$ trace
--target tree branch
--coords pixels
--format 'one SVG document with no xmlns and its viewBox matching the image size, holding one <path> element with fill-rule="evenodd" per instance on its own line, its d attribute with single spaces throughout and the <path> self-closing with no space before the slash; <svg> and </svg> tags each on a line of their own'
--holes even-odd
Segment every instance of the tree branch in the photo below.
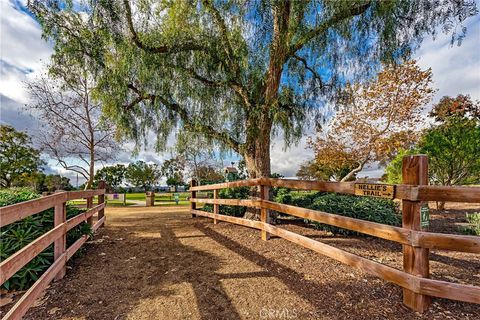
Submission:
<svg viewBox="0 0 480 320">
<path fill-rule="evenodd" d="M 141 49 L 148 52 L 153 53 L 172 53 L 186 51 L 204 51 L 206 48 L 203 46 L 198 44 L 191 40 L 179 45 L 173 47 L 165 45 L 153 47 L 148 45 L 141 41 L 134 27 L 131 8 L 129 0 L 123 0 L 124 3 L 128 28 L 131 34 L 131 38 L 135 45 Z"/>
<path fill-rule="evenodd" d="M 135 104 L 145 100 L 150 100 L 153 102 L 157 99 L 168 109 L 178 115 L 184 124 L 184 127 L 188 130 L 195 132 L 206 134 L 214 139 L 226 144 L 236 152 L 240 152 L 241 144 L 237 141 L 227 132 L 219 131 L 211 126 L 199 123 L 192 120 L 189 116 L 187 111 L 178 104 L 174 102 L 172 102 L 161 96 L 150 94 L 144 94 L 132 84 L 128 84 L 128 88 L 135 92 L 138 96 L 136 99 L 124 107 L 127 110 L 133 107 Z"/>
<path fill-rule="evenodd" d="M 228 37 L 228 30 L 226 26 L 225 22 L 220 13 L 211 2 L 210 0 L 202 0 L 203 4 L 212 15 L 220 31 L 221 38 L 224 45 L 225 50 L 230 66 L 234 68 L 234 74 L 238 74 L 239 68 L 238 64 L 235 59 L 232 46 Z"/>
<path fill-rule="evenodd" d="M 319 84 L 322 88 L 326 86 L 321 78 L 321 77 L 313 68 L 309 66 L 306 59 L 294 53 L 293 58 L 299 61 L 303 64 L 305 69 L 311 72 L 315 80 L 317 80 Z"/>
<path fill-rule="evenodd" d="M 244 103 L 247 108 L 251 108 L 252 104 L 250 101 L 248 93 L 244 87 L 236 81 L 233 80 L 229 81 L 222 81 L 212 80 L 205 77 L 197 73 L 194 69 L 186 67 L 180 66 L 175 66 L 187 72 L 192 78 L 201 82 L 209 86 L 216 86 L 218 87 L 223 86 L 231 88 L 238 96 Z"/>
<path fill-rule="evenodd" d="M 342 21 L 355 16 L 363 14 L 371 6 L 371 2 L 369 1 L 365 3 L 357 6 L 350 6 L 346 9 L 335 14 L 327 20 L 322 23 L 316 27 L 310 30 L 299 39 L 295 43 L 290 46 L 289 55 L 287 56 L 292 56 L 298 51 L 305 45 L 314 38 L 328 30 L 332 26 Z"/>
</svg>

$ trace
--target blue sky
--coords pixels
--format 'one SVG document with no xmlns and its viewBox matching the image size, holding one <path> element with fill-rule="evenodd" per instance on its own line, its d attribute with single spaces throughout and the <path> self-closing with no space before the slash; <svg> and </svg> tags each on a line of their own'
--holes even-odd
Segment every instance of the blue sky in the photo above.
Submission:
<svg viewBox="0 0 480 320">
<path fill-rule="evenodd" d="M 38 126 L 38 122 L 24 111 L 23 107 L 28 101 L 28 97 L 22 83 L 26 79 L 45 72 L 44 64 L 49 61 L 49 57 L 52 52 L 52 46 L 41 38 L 41 29 L 34 19 L 24 10 L 23 1 L 0 0 L 0 30 L 1 34 L 0 47 L 0 122 L 12 125 L 19 130 L 34 132 Z M 430 37 L 426 37 L 424 42 L 418 51 L 414 55 L 422 68 L 432 67 L 433 72 L 434 86 L 438 91 L 433 102 L 437 101 L 444 95 L 470 94 L 472 98 L 480 100 L 480 15 L 467 20 L 467 36 L 460 47 L 450 45 L 450 36 L 440 33 L 435 41 Z M 294 176 L 301 162 L 313 157 L 312 151 L 304 148 L 307 135 L 296 145 L 285 151 L 281 136 L 274 139 L 271 152 L 272 164 L 272 171 L 280 173 L 288 177 Z M 148 149 L 141 152 L 137 158 L 149 161 L 160 162 L 170 157 L 170 154 L 156 154 L 153 149 Z M 125 163 L 134 160 L 131 156 L 128 143 L 125 151 L 119 155 L 118 161 Z M 363 175 L 374 176 L 381 176 L 382 170 L 374 166 L 363 171 Z M 50 162 L 47 171 L 64 174 L 72 178 L 73 176 L 65 173 L 55 162 Z M 230 163 L 230 158 L 225 163 Z"/>
</svg>

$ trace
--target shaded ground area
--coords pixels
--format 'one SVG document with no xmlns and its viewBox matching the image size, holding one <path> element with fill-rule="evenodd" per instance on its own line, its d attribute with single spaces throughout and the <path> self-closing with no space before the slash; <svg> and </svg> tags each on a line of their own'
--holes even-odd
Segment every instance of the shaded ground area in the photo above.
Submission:
<svg viewBox="0 0 480 320">
<path fill-rule="evenodd" d="M 187 208 L 161 207 L 145 208 L 107 208 L 107 225 L 87 247 L 86 254 L 72 261 L 66 277 L 61 281 L 52 284 L 41 302 L 27 314 L 27 319 L 480 319 L 480 309 L 478 305 L 435 299 L 432 308 L 423 315 L 416 314 L 402 305 L 400 288 L 279 238 L 274 238 L 267 242 L 261 241 L 259 231 L 221 222 L 216 226 L 207 218 L 190 218 Z M 333 244 L 344 249 L 398 268 L 402 265 L 401 247 L 397 244 L 368 237 L 340 238 L 296 224 L 284 224 L 284 228 Z M 432 277 L 456 282 L 480 285 L 480 262 L 478 255 L 438 251 L 431 254 Z"/>
</svg>

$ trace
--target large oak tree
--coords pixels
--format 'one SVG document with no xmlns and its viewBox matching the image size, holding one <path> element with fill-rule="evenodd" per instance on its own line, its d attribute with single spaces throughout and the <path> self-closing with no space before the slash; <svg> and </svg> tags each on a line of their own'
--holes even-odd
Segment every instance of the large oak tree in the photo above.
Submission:
<svg viewBox="0 0 480 320">
<path fill-rule="evenodd" d="M 309 109 L 318 109 L 326 99 L 333 98 L 346 79 L 352 81 L 367 78 L 378 69 L 379 61 L 388 61 L 408 57 L 427 34 L 433 33 L 440 24 L 453 34 L 452 41 L 461 40 L 465 33 L 455 34 L 455 30 L 463 30 L 461 22 L 477 12 L 474 1 L 374 1 L 362 0 L 335 1 L 319 0 L 301 1 L 233 0 L 229 1 L 211 0 L 159 1 L 99 0 L 81 4 L 59 1 L 32 1 L 29 7 L 43 26 L 45 35 L 55 41 L 54 63 L 90 60 L 98 69 L 98 96 L 105 104 L 105 111 L 119 126 L 119 132 L 140 142 L 150 128 L 157 133 L 157 147 L 163 147 L 170 134 L 194 133 L 204 135 L 211 142 L 238 153 L 245 158 L 250 177 L 268 176 L 270 172 L 270 142 L 273 134 L 282 133 L 287 146 L 299 138 L 307 123 Z"/>
</svg>

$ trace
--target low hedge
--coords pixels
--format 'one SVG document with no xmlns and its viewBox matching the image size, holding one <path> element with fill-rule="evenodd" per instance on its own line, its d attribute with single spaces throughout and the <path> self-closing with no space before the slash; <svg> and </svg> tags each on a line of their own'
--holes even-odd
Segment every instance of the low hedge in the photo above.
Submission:
<svg viewBox="0 0 480 320">
<path fill-rule="evenodd" d="M 285 192 L 280 192 L 274 200 L 278 202 L 340 215 L 384 224 L 397 226 L 401 224 L 401 217 L 398 213 L 398 207 L 392 200 L 370 197 L 361 197 L 350 195 L 332 193 L 312 192 L 299 193 Z M 315 227 L 315 228 L 331 232 L 335 234 L 352 235 L 360 233 L 308 220 L 305 221 Z"/>
<path fill-rule="evenodd" d="M 237 188 L 228 188 L 219 190 L 219 198 L 224 199 L 249 199 L 250 189 L 249 187 L 239 187 Z M 219 207 L 221 214 L 230 216 L 239 217 L 243 217 L 245 213 L 247 208 L 243 206 L 236 206 L 220 205 Z M 209 212 L 213 212 L 213 204 L 205 204 L 202 210 Z M 209 193 L 209 198 L 213 198 L 213 193 Z"/>
<path fill-rule="evenodd" d="M 351 195 L 310 191 L 294 191 L 284 188 L 278 188 L 274 197 L 274 201 L 295 206 L 321 211 L 373 222 L 397 226 L 401 224 L 401 216 L 398 212 L 398 207 L 392 200 L 370 197 L 362 197 Z M 220 198 L 229 199 L 245 199 L 249 197 L 250 188 L 246 187 L 240 188 L 223 189 L 219 191 Z M 356 232 L 332 226 L 309 220 L 304 220 L 309 224 L 319 229 L 331 232 L 335 234 L 350 235 L 363 235 Z M 221 205 L 220 208 L 222 214 L 239 217 L 243 216 L 247 207 L 227 206 Z M 203 208 L 204 211 L 213 212 L 213 205 L 207 203 Z M 213 197 L 213 193 L 208 196 Z"/>
<path fill-rule="evenodd" d="M 340 215 L 353 218 L 390 225 L 397 226 L 401 225 L 401 216 L 398 212 L 398 206 L 392 200 L 369 197 L 361 197 L 352 195 L 336 194 L 332 193 L 323 195 L 317 198 L 309 208 L 312 209 Z M 313 225 L 319 229 L 331 232 L 334 234 L 353 235 L 363 235 L 363 234 L 345 229 L 319 223 L 312 221 L 308 221 Z"/>
<path fill-rule="evenodd" d="M 280 203 L 292 205 L 306 208 L 311 206 L 314 202 L 316 198 L 326 193 L 314 191 L 291 191 L 290 189 L 280 188 L 274 198 L 275 201 Z"/>
<path fill-rule="evenodd" d="M 52 208 L 38 213 L 6 226 L 0 229 L 0 260 L 4 260 L 40 236 L 52 229 L 54 224 L 54 209 Z M 53 262 L 53 243 L 32 260 L 1 286 L 8 290 L 24 290 L 29 288 Z M 39 195 L 28 189 L 22 188 L 0 189 L 0 207 L 38 198 Z M 83 235 L 91 235 L 91 227 L 86 223 L 81 223 L 67 233 L 67 246 L 72 244 Z M 67 219 L 77 215 L 84 211 L 84 209 L 80 209 L 71 205 L 67 205 Z"/>
</svg>

